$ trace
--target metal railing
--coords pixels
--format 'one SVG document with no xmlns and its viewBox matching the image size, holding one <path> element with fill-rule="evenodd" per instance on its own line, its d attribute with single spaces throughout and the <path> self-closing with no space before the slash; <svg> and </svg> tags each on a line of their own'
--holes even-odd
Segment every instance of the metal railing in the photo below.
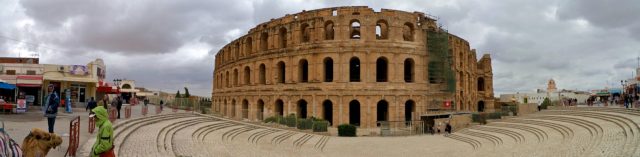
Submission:
<svg viewBox="0 0 640 157">
<path fill-rule="evenodd" d="M 77 117 L 70 121 L 70 128 L 69 145 L 67 150 L 65 154 L 65 157 L 68 155 L 69 156 L 76 156 L 76 153 L 79 146 L 79 140 L 80 120 L 80 116 L 77 116 Z"/>
<path fill-rule="evenodd" d="M 427 133 L 424 131 L 428 130 L 423 121 L 378 121 L 377 124 L 379 126 L 380 132 L 380 136 L 401 136 L 418 135 Z"/>
</svg>

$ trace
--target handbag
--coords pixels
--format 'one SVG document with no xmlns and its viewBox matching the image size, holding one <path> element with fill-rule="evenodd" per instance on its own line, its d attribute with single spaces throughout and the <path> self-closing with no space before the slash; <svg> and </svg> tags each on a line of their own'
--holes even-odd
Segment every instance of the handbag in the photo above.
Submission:
<svg viewBox="0 0 640 157">
<path fill-rule="evenodd" d="M 112 144 L 112 148 L 107 151 L 100 154 L 98 155 L 101 157 L 116 157 L 114 151 L 115 146 L 113 145 Z"/>
</svg>

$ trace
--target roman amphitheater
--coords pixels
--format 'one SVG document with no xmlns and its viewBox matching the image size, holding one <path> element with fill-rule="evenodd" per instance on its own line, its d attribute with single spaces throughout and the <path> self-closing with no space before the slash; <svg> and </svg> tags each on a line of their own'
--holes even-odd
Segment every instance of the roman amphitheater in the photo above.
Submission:
<svg viewBox="0 0 640 157">
<path fill-rule="evenodd" d="M 416 121 L 429 112 L 450 111 L 480 112 L 493 109 L 493 95 L 491 59 L 489 55 L 483 55 L 479 61 L 475 50 L 471 49 L 468 42 L 438 27 L 435 19 L 419 12 L 408 12 L 385 9 L 377 12 L 367 7 L 339 7 L 305 11 L 289 15 L 260 24 L 249 30 L 247 34 L 224 46 L 216 55 L 212 98 L 214 111 L 232 119 L 258 121 L 270 116 L 296 114 L 299 118 L 315 117 L 325 119 L 334 125 L 347 123 L 356 125 L 363 129 L 377 127 L 379 121 Z"/>
</svg>

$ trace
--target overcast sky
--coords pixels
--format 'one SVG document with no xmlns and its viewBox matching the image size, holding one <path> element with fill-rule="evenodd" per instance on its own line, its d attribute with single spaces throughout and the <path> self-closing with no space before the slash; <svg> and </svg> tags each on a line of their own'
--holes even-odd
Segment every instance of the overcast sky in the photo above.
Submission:
<svg viewBox="0 0 640 157">
<path fill-rule="evenodd" d="M 378 0 L 374 1 L 324 0 L 313 1 L 291 0 L 192 0 L 186 1 L 161 0 L 0 0 L 0 56 L 6 57 L 27 56 L 37 52 L 44 64 L 85 64 L 97 58 L 105 59 L 108 80 L 123 78 L 136 80 L 137 85 L 173 93 L 187 85 L 193 95 L 210 96 L 214 55 L 223 45 L 247 33 L 249 29 L 270 19 L 307 10 L 346 5 L 367 5 L 378 11 L 382 8 L 422 12 L 439 17 L 439 22 L 452 33 L 468 40 L 479 54 L 488 53 L 493 57 L 494 87 L 497 94 L 519 91 L 524 92 L 546 87 L 546 82 L 551 78 L 555 79 L 559 88 L 585 90 L 601 88 L 608 86 L 620 87 L 620 80 L 630 78 L 638 63 L 637 58 L 640 52 L 640 1 L 563 0 L 515 1 L 511 0 L 493 1 L 471 0 Z"/>
</svg>

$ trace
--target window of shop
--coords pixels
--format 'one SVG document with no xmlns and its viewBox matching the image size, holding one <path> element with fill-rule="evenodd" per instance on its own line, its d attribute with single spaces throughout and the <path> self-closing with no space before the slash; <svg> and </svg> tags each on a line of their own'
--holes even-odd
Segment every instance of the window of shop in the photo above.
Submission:
<svg viewBox="0 0 640 157">
<path fill-rule="evenodd" d="M 71 102 L 80 102 L 82 103 L 87 102 L 86 99 L 86 85 L 84 84 L 71 84 L 70 88 L 71 92 Z"/>
<path fill-rule="evenodd" d="M 32 70 L 27 70 L 26 74 L 29 75 L 36 75 L 36 71 Z"/>
<path fill-rule="evenodd" d="M 6 70 L 6 75 L 16 75 L 16 71 L 14 70 Z"/>
</svg>

